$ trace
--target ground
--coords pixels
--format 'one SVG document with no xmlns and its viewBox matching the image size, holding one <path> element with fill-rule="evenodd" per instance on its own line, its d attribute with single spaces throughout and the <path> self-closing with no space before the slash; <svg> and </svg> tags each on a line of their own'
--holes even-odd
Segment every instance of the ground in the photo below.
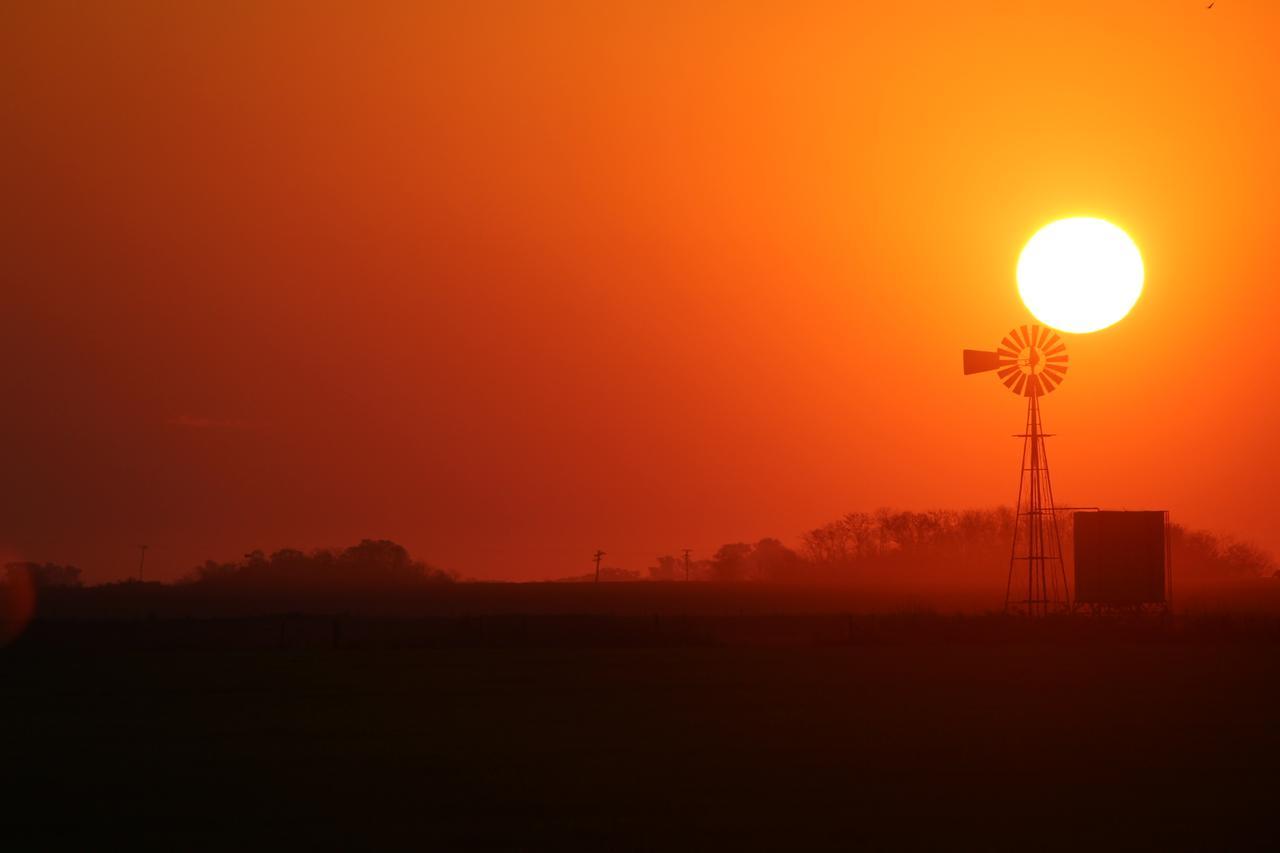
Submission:
<svg viewBox="0 0 1280 853">
<path fill-rule="evenodd" d="M 4 822 L 11 837 L 57 842 L 158 841 L 180 847 L 359 845 L 432 847 L 645 849 L 738 846 L 757 848 L 883 846 L 1040 848 L 1083 846 L 1204 848 L 1268 846 L 1280 736 L 1275 724 L 1280 635 L 1261 622 L 1245 632 L 1134 630 L 1078 641 L 999 628 L 827 644 L 624 647 L 291 648 L 230 650 L 58 649 L 20 644 L 0 654 L 0 735 L 7 792 Z"/>
</svg>

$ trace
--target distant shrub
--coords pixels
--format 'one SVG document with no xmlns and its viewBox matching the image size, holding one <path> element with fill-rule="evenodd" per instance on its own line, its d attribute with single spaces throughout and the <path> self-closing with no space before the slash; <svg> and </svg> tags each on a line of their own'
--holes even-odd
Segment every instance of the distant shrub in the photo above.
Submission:
<svg viewBox="0 0 1280 853">
<path fill-rule="evenodd" d="M 599 582 L 636 582 L 641 580 L 642 576 L 639 571 L 607 566 L 600 568 Z M 589 583 L 597 581 L 594 569 L 590 573 L 555 579 L 553 582 L 560 583 Z"/>
<path fill-rule="evenodd" d="M 268 556 L 261 551 L 250 552 L 240 561 L 232 563 L 209 561 L 195 568 L 187 579 L 187 583 L 207 585 L 235 585 L 280 588 L 390 587 L 453 582 L 455 578 L 449 573 L 411 557 L 404 547 L 388 540 L 364 539 L 357 545 L 342 549 L 320 549 L 309 552 L 285 548 Z"/>
<path fill-rule="evenodd" d="M 38 589 L 59 588 L 78 588 L 82 586 L 81 569 L 71 566 L 48 563 L 24 562 L 13 562 L 5 565 L 6 580 L 12 585 L 20 575 Z"/>
<path fill-rule="evenodd" d="M 1243 578 L 1267 576 L 1276 570 L 1275 560 L 1267 553 L 1251 543 L 1243 542 L 1202 530 L 1190 530 L 1174 524 L 1171 531 L 1172 559 L 1176 575 L 1200 578 Z"/>
</svg>

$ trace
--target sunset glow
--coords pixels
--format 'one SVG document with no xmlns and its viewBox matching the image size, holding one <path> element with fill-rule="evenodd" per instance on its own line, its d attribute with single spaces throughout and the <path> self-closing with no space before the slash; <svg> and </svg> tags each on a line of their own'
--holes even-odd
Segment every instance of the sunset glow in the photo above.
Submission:
<svg viewBox="0 0 1280 853">
<path fill-rule="evenodd" d="M 1244 390 L 1267 382 L 1257 337 L 1223 333 L 1280 312 L 1273 228 L 1279 214 L 1280 3 L 1000 3 L 817 4 L 801 15 L 782 4 L 511 4 L 424 3 L 341 4 L 323 13 L 279 3 L 23 3 L 3 4 L 7 233 L 3 349 L 8 460 L 0 542 L 20 558 L 79 566 L 95 584 L 135 575 L 144 542 L 147 579 L 174 581 L 208 559 L 387 538 L 468 578 L 534 580 L 591 571 L 596 548 L 609 552 L 604 566 L 645 573 L 655 556 L 775 535 L 793 547 L 816 524 L 875 507 L 991 507 L 1009 503 L 1007 413 L 954 370 L 959 348 L 994 347 L 1011 328 L 1034 322 L 1071 334 L 1072 381 L 1051 402 L 1064 498 L 1101 505 L 1177 507 L 1185 521 L 1280 549 L 1280 529 L 1267 502 L 1243 499 L 1277 463 L 1270 429 L 1239 429 L 1230 419 Z M 1076 277 L 1070 242 L 1036 249 L 1075 216 L 1099 217 L 1128 232 L 1129 278 Z M 926 457 L 940 419 L 960 414 L 964 432 Z M 1168 425 L 1161 435 L 1116 429 L 1110 417 Z M 1133 394 L 1134 378 L 1172 371 L 1180 378 Z M 1261 423 L 1276 424 L 1280 401 L 1264 398 Z"/>
<path fill-rule="evenodd" d="M 1021 253 L 1017 270 L 1019 292 L 1028 309 L 1041 321 L 1059 330 L 1076 333 L 1094 332 L 1112 325 L 1124 317 L 1138 300 L 1143 288 L 1144 270 L 1141 256 L 1135 244 L 1123 230 L 1101 219 L 1080 217 L 1060 220 L 1044 227 L 1032 237 Z"/>
<path fill-rule="evenodd" d="M 0 2 L 0 401 L 0 731 L 7 849 L 295 847 L 391 850 L 827 849 L 1256 849 L 1276 834 L 1270 803 L 1280 798 L 1280 522 L 1267 488 L 1280 467 L 1269 320 L 1280 315 L 1280 0 L 894 0 L 878 2 L 7 0 Z"/>
</svg>

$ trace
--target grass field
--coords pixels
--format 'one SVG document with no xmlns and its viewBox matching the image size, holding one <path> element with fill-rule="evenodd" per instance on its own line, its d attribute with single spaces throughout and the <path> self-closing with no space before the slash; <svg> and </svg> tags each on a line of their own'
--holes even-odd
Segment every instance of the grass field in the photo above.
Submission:
<svg viewBox="0 0 1280 853">
<path fill-rule="evenodd" d="M 1091 846 L 1238 849 L 1272 844 L 1277 784 L 1280 642 L 1273 627 L 1255 625 L 1247 631 L 1128 630 L 1072 641 L 994 626 L 965 632 L 927 631 L 910 643 L 881 632 L 862 642 L 797 645 L 396 649 L 320 648 L 182 651 L 51 649 L 28 643 L 0 652 L 0 742 L 6 786 L 4 831 L 29 842 L 117 845 L 147 839 L 179 847 L 340 846 L 639 849 L 894 846 L 1031 849 Z"/>
</svg>

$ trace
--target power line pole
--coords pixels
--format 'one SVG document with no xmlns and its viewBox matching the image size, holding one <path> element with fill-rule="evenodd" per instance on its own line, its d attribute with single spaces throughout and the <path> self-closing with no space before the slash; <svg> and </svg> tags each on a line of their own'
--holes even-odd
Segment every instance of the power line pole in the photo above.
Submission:
<svg viewBox="0 0 1280 853">
<path fill-rule="evenodd" d="M 685 574 L 685 579 L 687 583 L 690 579 L 690 559 L 691 549 L 685 548 L 683 550 Z"/>
<path fill-rule="evenodd" d="M 140 559 L 138 573 L 138 578 L 139 582 L 143 582 L 143 573 L 146 551 L 148 550 L 149 546 L 145 544 L 139 544 L 138 547 L 140 551 Z"/>
<path fill-rule="evenodd" d="M 605 554 L 603 551 L 598 549 L 594 555 L 595 569 L 595 583 L 599 584 L 600 578 L 600 564 L 602 559 Z"/>
</svg>

